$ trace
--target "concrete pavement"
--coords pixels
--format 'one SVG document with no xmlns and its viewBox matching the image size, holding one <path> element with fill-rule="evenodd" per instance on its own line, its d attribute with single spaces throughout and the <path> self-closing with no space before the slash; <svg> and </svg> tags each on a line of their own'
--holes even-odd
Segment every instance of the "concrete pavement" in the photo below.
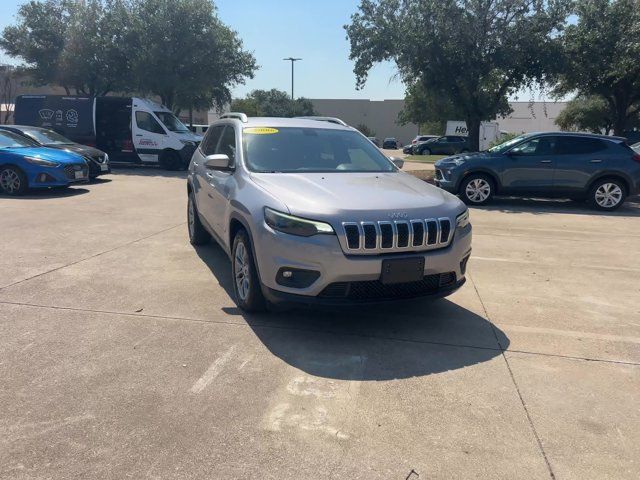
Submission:
<svg viewBox="0 0 640 480">
<path fill-rule="evenodd" d="M 423 479 L 479 478 L 636 479 L 640 474 L 640 259 L 640 205 L 636 200 L 614 214 L 598 214 L 571 202 L 499 199 L 491 206 L 472 210 L 474 249 L 467 286 L 448 299 L 431 303 L 423 301 L 345 311 L 303 311 L 266 315 L 243 315 L 232 302 L 228 259 L 215 244 L 195 249 L 188 244 L 185 221 L 186 189 L 183 175 L 148 169 L 120 169 L 106 181 L 61 192 L 47 192 L 20 199 L 0 197 L 0 245 L 0 478 L 258 478 Z"/>
</svg>

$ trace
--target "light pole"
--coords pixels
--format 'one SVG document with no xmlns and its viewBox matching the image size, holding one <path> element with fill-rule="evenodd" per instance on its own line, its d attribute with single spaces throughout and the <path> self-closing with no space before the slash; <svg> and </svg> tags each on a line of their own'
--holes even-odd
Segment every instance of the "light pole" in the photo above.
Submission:
<svg viewBox="0 0 640 480">
<path fill-rule="evenodd" d="M 294 99 L 294 63 L 303 59 L 301 58 L 288 57 L 283 59 L 285 61 L 290 61 L 291 63 L 291 96 L 292 102 Z"/>
</svg>

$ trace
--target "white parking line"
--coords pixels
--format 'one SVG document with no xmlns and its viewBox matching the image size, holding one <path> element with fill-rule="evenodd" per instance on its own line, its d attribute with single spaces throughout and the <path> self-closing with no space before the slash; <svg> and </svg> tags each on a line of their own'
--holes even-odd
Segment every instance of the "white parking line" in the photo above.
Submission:
<svg viewBox="0 0 640 480">
<path fill-rule="evenodd" d="M 509 263 L 534 265 L 544 267 L 559 267 L 582 268 L 611 271 L 636 272 L 640 272 L 639 268 L 606 266 L 592 265 L 586 265 L 582 264 L 578 265 L 572 264 L 565 265 L 559 264 L 553 264 L 543 263 L 536 261 L 503 258 L 493 257 L 471 256 L 472 260 Z"/>
<path fill-rule="evenodd" d="M 229 348 L 226 352 L 215 360 L 206 371 L 193 385 L 190 390 L 190 393 L 197 394 L 203 391 L 218 375 L 224 366 L 230 359 L 235 349 L 235 345 Z"/>
</svg>

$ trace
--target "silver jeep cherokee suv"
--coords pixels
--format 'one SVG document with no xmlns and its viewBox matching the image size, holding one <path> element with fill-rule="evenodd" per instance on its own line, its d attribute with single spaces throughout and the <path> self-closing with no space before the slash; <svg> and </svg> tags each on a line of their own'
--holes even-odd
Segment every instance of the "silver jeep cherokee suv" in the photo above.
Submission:
<svg viewBox="0 0 640 480">
<path fill-rule="evenodd" d="M 471 227 L 466 206 L 456 197 L 403 172 L 364 136 L 351 127 L 310 119 L 248 118 L 243 114 L 230 113 L 211 125 L 190 163 L 188 178 L 188 227 L 191 244 L 205 244 L 212 236 L 230 256 L 234 289 L 238 305 L 246 311 L 260 311 L 270 303 L 299 303 L 336 304 L 393 300 L 422 296 L 443 297 L 463 286 L 467 261 L 471 251 Z"/>
</svg>

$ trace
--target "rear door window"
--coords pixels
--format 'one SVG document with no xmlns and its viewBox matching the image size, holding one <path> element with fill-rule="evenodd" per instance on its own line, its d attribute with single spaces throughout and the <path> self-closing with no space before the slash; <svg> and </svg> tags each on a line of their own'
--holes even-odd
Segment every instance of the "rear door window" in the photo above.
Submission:
<svg viewBox="0 0 640 480">
<path fill-rule="evenodd" d="M 556 150 L 558 155 L 586 155 L 603 151 L 607 149 L 607 143 L 603 140 L 591 138 L 569 137 L 558 137 L 557 147 Z"/>
</svg>

